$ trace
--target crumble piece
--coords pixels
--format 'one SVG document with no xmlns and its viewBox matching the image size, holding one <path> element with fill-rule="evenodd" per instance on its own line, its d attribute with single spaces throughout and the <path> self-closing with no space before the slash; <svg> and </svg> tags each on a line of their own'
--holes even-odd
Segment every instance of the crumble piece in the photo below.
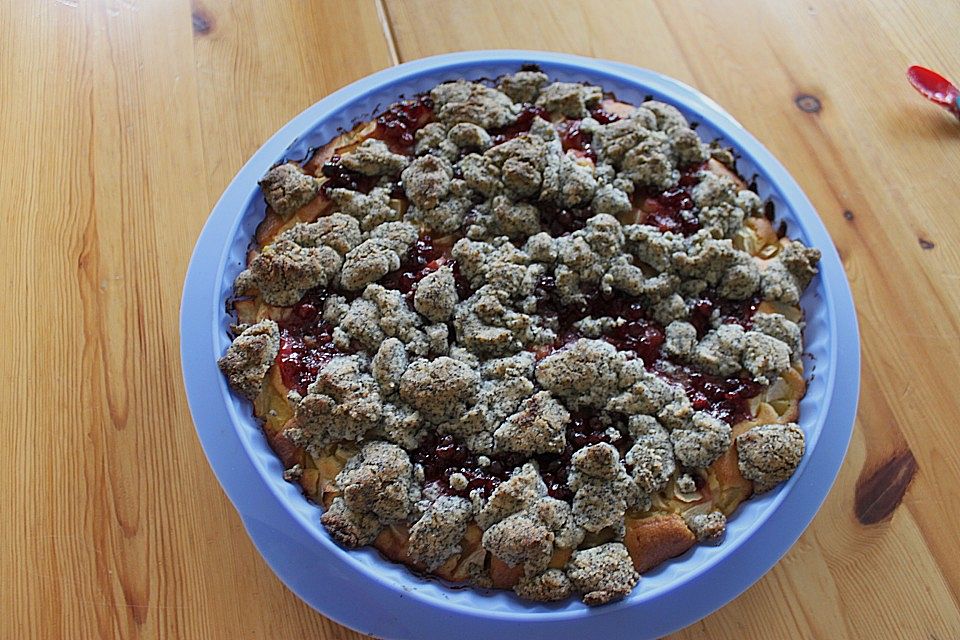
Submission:
<svg viewBox="0 0 960 640">
<path fill-rule="evenodd" d="M 767 300 L 782 302 L 788 304 L 798 304 L 803 291 L 817 272 L 816 265 L 820 257 L 820 250 L 805 247 L 802 243 L 792 241 L 783 248 L 778 255 L 767 264 L 761 275 L 761 295 Z"/>
<path fill-rule="evenodd" d="M 396 392 L 399 388 L 400 378 L 408 366 L 408 360 L 406 350 L 403 343 L 398 338 L 388 338 L 382 342 L 371 362 L 371 373 L 379 385 L 381 391 L 388 395 Z"/>
<path fill-rule="evenodd" d="M 709 331 L 696 347 L 693 361 L 711 374 L 727 377 L 741 370 L 741 359 L 744 348 L 744 329 L 738 324 L 722 324 L 716 329 Z"/>
<path fill-rule="evenodd" d="M 698 183 L 691 188 L 691 196 L 697 206 L 701 209 L 726 205 L 734 205 L 735 199 L 738 192 L 736 185 L 728 176 L 722 175 L 706 170 L 697 171 Z"/>
<path fill-rule="evenodd" d="M 380 312 L 376 304 L 365 297 L 355 299 L 349 306 L 348 309 L 339 322 L 339 326 L 334 330 L 334 342 L 342 349 L 349 349 L 352 339 L 370 351 L 377 350 L 386 337 L 380 326 Z"/>
<path fill-rule="evenodd" d="M 386 242 L 391 249 L 399 255 L 404 255 L 414 244 L 417 240 L 419 235 L 416 226 L 406 222 L 398 222 L 392 222 L 382 223 L 369 233 L 369 239 L 374 240 L 380 240 Z"/>
<path fill-rule="evenodd" d="M 598 186 L 593 196 L 590 206 L 595 213 L 605 213 L 615 216 L 619 216 L 628 213 L 633 209 L 628 194 L 610 184 L 605 184 L 601 186 Z"/>
<path fill-rule="evenodd" d="M 505 196 L 500 195 L 494 197 L 488 206 L 484 208 L 474 224 L 467 232 L 470 237 L 485 237 L 506 236 L 515 240 L 523 239 L 538 233 L 540 229 L 540 211 L 533 205 L 528 203 L 516 202 Z"/>
<path fill-rule="evenodd" d="M 426 353 L 437 356 L 449 354 L 449 329 L 447 325 L 442 323 L 428 325 L 423 327 L 423 331 L 426 336 L 428 349 Z"/>
<path fill-rule="evenodd" d="M 694 355 L 698 342 L 696 329 L 691 323 L 680 321 L 675 321 L 666 326 L 665 333 L 665 341 L 663 347 L 665 353 L 682 361 L 689 361 Z"/>
<path fill-rule="evenodd" d="M 409 159 L 405 156 L 392 153 L 384 142 L 371 138 L 365 140 L 351 152 L 341 157 L 341 164 L 348 169 L 369 176 L 398 175 L 409 163 Z"/>
<path fill-rule="evenodd" d="M 362 230 L 368 232 L 383 223 L 399 220 L 400 216 L 400 210 L 390 206 L 390 190 L 384 187 L 376 187 L 366 194 L 356 191 L 340 188 L 328 190 L 328 195 L 342 213 L 356 219 L 359 223 Z"/>
<path fill-rule="evenodd" d="M 709 159 L 709 150 L 707 145 L 703 144 L 695 131 L 687 126 L 679 126 L 666 130 L 671 143 L 675 162 L 679 166 L 699 164 Z"/>
<path fill-rule="evenodd" d="M 497 450 L 531 454 L 536 453 L 561 452 L 565 445 L 565 429 L 570 419 L 570 414 L 563 406 L 553 398 L 549 391 L 542 391 L 527 399 L 522 403 L 518 412 L 512 415 L 495 431 L 494 436 Z"/>
<path fill-rule="evenodd" d="M 753 375 L 754 379 L 763 384 L 770 384 L 781 373 L 790 367 L 791 359 L 791 352 L 789 347 L 781 341 L 766 334 L 754 331 L 749 331 L 744 334 L 742 343 L 743 347 L 742 358 L 743 367 Z"/>
<path fill-rule="evenodd" d="M 597 156 L 598 162 L 609 164 L 616 170 L 620 169 L 628 153 L 652 134 L 652 126 L 650 120 L 655 120 L 650 112 L 646 110 L 637 110 L 628 117 L 597 127 L 592 139 L 592 145 Z M 644 117 L 649 114 L 650 118 Z"/>
<path fill-rule="evenodd" d="M 743 476 L 754 482 L 754 490 L 758 493 L 763 493 L 789 478 L 797 468 L 803 456 L 805 448 L 804 433 L 796 423 L 770 424 L 757 426 L 738 436 L 736 440 L 739 467 Z"/>
<path fill-rule="evenodd" d="M 377 436 L 382 438 L 409 450 L 416 448 L 424 433 L 423 425 L 420 419 L 419 413 L 401 405 L 396 405 L 384 402 L 382 410 L 382 417 L 379 429 L 375 432 Z M 417 481 L 422 484 L 424 478 L 420 477 Z"/>
<path fill-rule="evenodd" d="M 232 387 L 239 393 L 251 401 L 259 395 L 266 375 L 275 359 L 279 348 L 280 338 L 278 325 L 272 320 L 266 319 L 247 327 L 235 338 L 223 357 L 218 360 L 218 365 Z"/>
<path fill-rule="evenodd" d="M 549 160 L 559 161 L 558 154 L 560 150 L 556 146 L 551 147 L 546 140 L 530 133 L 525 133 L 487 150 L 482 155 L 470 154 L 463 158 L 458 165 L 468 186 L 488 198 L 496 195 L 501 192 L 514 200 L 537 197 L 540 192 L 544 174 Z"/>
<path fill-rule="evenodd" d="M 672 403 L 678 402 L 685 396 L 681 388 L 668 382 L 659 376 L 646 371 L 642 361 L 633 360 L 626 363 L 619 381 L 619 387 L 625 390 L 612 398 L 605 407 L 607 411 L 631 415 L 657 415 Z"/>
<path fill-rule="evenodd" d="M 358 441 L 368 431 L 378 426 L 381 418 L 382 407 L 378 387 L 372 376 L 364 371 L 360 356 L 340 356 L 333 359 L 321 369 L 316 380 L 307 389 L 307 395 L 302 398 L 295 409 L 295 427 L 301 430 L 306 437 L 302 439 L 308 448 L 316 449 L 330 443 L 345 440 Z"/>
<path fill-rule="evenodd" d="M 820 258 L 820 250 L 807 248 L 799 242 L 793 241 L 786 245 L 774 259 L 770 261 L 760 277 L 760 292 L 764 299 L 787 304 L 800 304 L 800 295 L 817 272 L 816 265 Z"/>
<path fill-rule="evenodd" d="M 590 549 L 574 552 L 566 567 L 566 573 L 576 591 L 580 593 L 584 602 L 589 605 L 601 605 L 621 599 L 629 594 L 640 578 L 639 574 L 634 570 L 632 561 L 625 546 L 620 543 L 608 543 Z"/>
<path fill-rule="evenodd" d="M 459 299 L 458 298 L 452 268 L 446 265 L 441 267 L 436 271 L 429 274 L 418 283 L 414 297 L 414 303 L 416 310 L 432 322 L 444 322 L 449 320 Z"/>
<path fill-rule="evenodd" d="M 630 430 L 632 434 L 642 428 L 642 434 L 636 436 L 635 443 L 625 456 L 625 463 L 633 467 L 632 475 L 635 483 L 644 493 L 653 494 L 662 491 L 676 471 L 676 464 L 669 433 L 651 416 L 631 416 L 629 420 L 631 425 Z"/>
<path fill-rule="evenodd" d="M 517 377 L 532 377 L 534 365 L 534 357 L 532 353 L 528 352 L 523 352 L 512 356 L 488 360 L 484 362 L 481 368 L 482 374 L 485 379 L 507 379 Z"/>
<path fill-rule="evenodd" d="M 748 217 L 758 217 L 763 215 L 764 205 L 758 194 L 747 189 L 739 190 L 735 198 L 735 205 L 741 209 Z"/>
<path fill-rule="evenodd" d="M 277 241 L 289 240 L 302 247 L 311 248 L 322 246 L 328 246 L 342 256 L 358 245 L 361 240 L 360 226 L 355 218 L 339 213 L 335 213 L 320 218 L 314 223 L 300 223 L 278 235 Z"/>
<path fill-rule="evenodd" d="M 687 395 L 681 391 L 676 399 L 665 406 L 657 412 L 656 417 L 660 423 L 672 432 L 673 430 L 687 427 L 694 413 L 692 405 Z"/>
<path fill-rule="evenodd" d="M 450 183 L 449 192 L 434 208 L 422 208 L 415 205 L 410 206 L 404 216 L 405 220 L 428 228 L 436 234 L 443 235 L 454 232 L 462 226 L 464 218 L 474 207 L 470 189 L 464 180 L 452 179 Z"/>
<path fill-rule="evenodd" d="M 431 155 L 425 155 L 416 159 L 402 172 L 401 177 L 404 190 L 410 201 L 418 207 L 425 209 L 433 209 L 449 193 L 451 179 L 453 175 L 453 168 L 446 159 Z"/>
<path fill-rule="evenodd" d="M 737 262 L 739 252 L 733 248 L 731 241 L 726 239 L 722 240 L 713 239 L 706 232 L 702 231 L 692 237 L 686 252 L 678 252 L 673 255 L 673 264 L 681 275 L 687 278 L 701 279 L 712 285 L 717 284 L 731 266 Z"/>
<path fill-rule="evenodd" d="M 579 545 L 583 540 L 585 532 L 576 522 L 571 505 L 563 501 L 550 497 L 542 497 L 531 505 L 530 510 L 554 533 L 554 543 L 555 547 L 571 549 Z"/>
<path fill-rule="evenodd" d="M 802 335 L 800 326 L 778 313 L 769 314 L 760 312 L 755 314 L 752 319 L 754 331 L 758 331 L 781 341 L 785 343 L 791 351 L 793 360 L 800 360 L 802 345 Z"/>
<path fill-rule="evenodd" d="M 783 248 L 778 256 L 779 261 L 794 278 L 800 291 L 805 290 L 817 272 L 816 266 L 821 258 L 820 249 L 808 247 L 796 240 L 790 240 Z"/>
<path fill-rule="evenodd" d="M 561 569 L 548 569 L 544 572 L 531 577 L 523 577 L 513 589 L 520 597 L 537 602 L 553 602 L 567 599 L 573 592 L 573 585 Z"/>
<path fill-rule="evenodd" d="M 725 532 L 726 524 L 726 518 L 722 512 L 718 511 L 714 511 L 709 513 L 699 513 L 691 515 L 684 514 L 684 520 L 688 527 L 700 542 L 718 542 Z"/>
<path fill-rule="evenodd" d="M 396 445 L 380 441 L 374 441 L 363 446 L 359 453 L 349 459 L 336 478 L 336 482 L 348 507 L 355 512 L 373 514 L 383 525 L 405 521 L 421 493 L 413 480 L 413 468 L 406 451 Z"/>
<path fill-rule="evenodd" d="M 528 462 L 520 468 L 514 470 L 510 478 L 497 486 L 494 490 L 486 504 L 476 513 L 476 520 L 478 525 L 485 530 L 513 514 L 526 509 L 531 506 L 539 499 L 547 495 L 547 489 L 535 465 Z"/>
<path fill-rule="evenodd" d="M 639 224 L 623 226 L 623 230 L 626 243 L 626 249 L 638 260 L 648 265 L 660 273 L 671 268 L 673 255 L 684 250 L 684 244 L 683 237 L 671 232 L 661 232 L 653 227 Z"/>
<path fill-rule="evenodd" d="M 266 303 L 277 306 L 290 306 L 299 301 L 307 290 L 319 286 L 327 286 L 336 276 L 341 267 L 342 257 L 334 250 L 326 246 L 312 247 L 303 247 L 292 241 L 283 239 L 264 247 L 260 254 L 252 260 L 250 267 L 239 275 L 235 283 L 235 292 L 240 295 L 247 293 L 253 289 L 258 290 Z"/>
<path fill-rule="evenodd" d="M 529 255 L 530 260 L 549 264 L 555 262 L 558 256 L 555 239 L 546 232 L 541 232 L 529 237 L 524 247 L 524 251 Z"/>
<path fill-rule="evenodd" d="M 628 474 L 619 457 L 619 453 L 615 447 L 607 443 L 599 443 L 579 449 L 571 458 L 571 468 L 568 478 L 568 485 L 575 493 L 572 505 L 572 511 L 576 524 L 589 532 L 595 533 L 607 527 L 612 527 L 618 537 L 622 537 L 624 525 L 623 518 L 626 509 L 635 505 L 642 499 L 637 486 Z"/>
<path fill-rule="evenodd" d="M 339 323 L 349 310 L 349 305 L 343 296 L 335 295 L 330 295 L 325 300 L 323 308 L 323 318 L 325 321 L 335 325 Z"/>
<path fill-rule="evenodd" d="M 490 147 L 492 143 L 491 137 L 488 132 L 481 127 L 475 124 L 463 122 L 455 125 L 447 132 L 446 139 L 455 145 L 460 149 L 467 150 L 476 150 L 483 151 Z"/>
<path fill-rule="evenodd" d="M 614 289 L 624 292 L 632 296 L 639 296 L 647 291 L 648 280 L 640 268 L 629 263 L 626 257 L 622 256 L 609 267 L 601 282 L 601 290 L 607 295 Z"/>
<path fill-rule="evenodd" d="M 595 215 L 588 219 L 582 233 L 583 239 L 596 255 L 609 259 L 619 255 L 622 251 L 625 240 L 622 227 L 616 218 L 609 214 L 601 213 Z"/>
<path fill-rule="evenodd" d="M 473 516 L 472 508 L 470 502 L 463 498 L 448 496 L 441 496 L 433 502 L 418 521 L 411 527 L 408 550 L 412 560 L 429 571 L 434 571 L 444 563 L 447 559 L 461 551 L 460 543 Z"/>
<path fill-rule="evenodd" d="M 439 155 L 452 162 L 459 156 L 459 149 L 447 137 L 447 125 L 435 122 L 427 124 L 415 133 L 415 155 L 420 156 L 427 154 Z"/>
<path fill-rule="evenodd" d="M 481 453 L 492 453 L 494 449 L 494 432 L 507 418 L 518 410 L 521 403 L 534 393 L 534 386 L 528 377 L 521 375 L 496 378 L 484 373 L 485 380 L 481 384 L 476 403 L 466 411 L 460 419 L 443 425 L 441 431 L 461 438 L 474 451 Z"/>
<path fill-rule="evenodd" d="M 666 189 L 676 184 L 680 175 L 673 160 L 675 154 L 669 135 L 651 128 L 652 113 L 645 109 L 638 109 L 629 117 L 598 127 L 592 141 L 599 163 L 609 164 L 617 171 L 614 186 L 632 192 L 634 185 Z"/>
<path fill-rule="evenodd" d="M 551 112 L 558 112 L 568 118 L 583 118 L 589 116 L 589 109 L 597 105 L 602 98 L 603 91 L 600 87 L 576 83 L 554 82 L 541 89 L 536 100 L 537 105 L 546 109 Z"/>
<path fill-rule="evenodd" d="M 346 290 L 359 290 L 376 281 L 388 273 L 399 268 L 401 263 L 401 258 L 393 248 L 391 242 L 380 239 L 368 239 L 346 254 L 341 272 L 340 283 Z"/>
<path fill-rule="evenodd" d="M 696 411 L 692 416 L 687 424 L 679 428 L 674 428 L 670 435 L 676 459 L 683 467 L 693 469 L 700 469 L 708 467 L 730 447 L 731 441 L 731 430 L 730 425 L 702 411 Z"/>
<path fill-rule="evenodd" d="M 602 407 L 616 390 L 619 371 L 623 361 L 623 355 L 618 352 L 614 346 L 604 341 L 585 339 L 579 339 L 569 347 L 555 352 L 540 361 L 535 372 L 536 378 L 542 387 L 564 400 L 571 409 L 577 409 L 581 407 Z"/>
<path fill-rule="evenodd" d="M 761 273 L 755 259 L 745 252 L 737 251 L 732 264 L 722 277 L 717 288 L 718 293 L 723 297 L 733 300 L 745 300 L 756 293 L 761 284 Z"/>
<path fill-rule="evenodd" d="M 402 399 L 420 412 L 421 416 L 428 420 L 439 422 L 457 417 L 463 413 L 464 406 L 474 400 L 480 381 L 478 373 L 466 364 L 443 355 L 431 361 L 422 359 L 412 362 L 400 379 L 400 394 Z"/>
<path fill-rule="evenodd" d="M 268 171 L 259 183 L 267 204 L 281 217 L 287 218 L 314 199 L 320 193 L 321 183 L 315 178 L 305 173 L 295 163 L 286 163 L 275 167 Z"/>
<path fill-rule="evenodd" d="M 697 491 L 696 482 L 690 473 L 683 473 L 676 479 L 675 484 L 677 493 L 682 494 L 691 494 Z"/>
<path fill-rule="evenodd" d="M 667 189 L 677 184 L 680 175 L 671 159 L 672 152 L 669 137 L 659 132 L 650 132 L 642 142 L 626 153 L 619 173 L 618 178 L 630 181 L 637 185 L 662 189 Z"/>
<path fill-rule="evenodd" d="M 358 290 L 399 268 L 402 258 L 416 241 L 417 232 L 415 227 L 405 222 L 389 222 L 378 225 L 371 233 L 369 237 L 345 255 L 340 280 L 342 286 L 348 290 Z"/>
<path fill-rule="evenodd" d="M 511 566 L 523 565 L 525 574 L 534 575 L 546 569 L 553 554 L 553 533 L 537 518 L 528 511 L 515 513 L 492 525 L 484 533 L 482 539 L 483 547 L 502 561 Z"/>
<path fill-rule="evenodd" d="M 710 230 L 716 230 L 721 237 L 729 238 L 742 228 L 745 215 L 743 210 L 731 204 L 725 202 L 718 205 L 701 208 L 698 216 L 702 228 Z"/>
<path fill-rule="evenodd" d="M 547 157 L 555 159 L 548 162 L 543 171 L 540 200 L 553 203 L 560 207 L 574 208 L 588 204 L 592 200 L 597 188 L 597 182 L 593 175 L 592 165 L 578 163 L 573 155 L 553 155 Z M 562 149 L 554 149 L 558 153 L 562 153 Z M 555 142 L 553 146 L 559 146 L 559 142 Z"/>
<path fill-rule="evenodd" d="M 509 292 L 491 285 L 485 285 L 469 298 L 455 306 L 453 324 L 460 343 L 467 349 L 476 354 L 488 357 L 497 357 L 518 351 L 526 345 L 548 344 L 556 338 L 553 332 L 546 329 L 536 323 L 533 316 L 513 310 Z"/>
<path fill-rule="evenodd" d="M 583 540 L 584 532 L 575 522 L 570 505 L 554 498 L 541 497 L 527 503 L 526 509 L 517 511 L 487 528 L 482 539 L 484 548 L 510 566 L 523 566 L 525 576 L 530 577 L 538 574 L 546 569 L 556 548 L 574 548 Z"/>
<path fill-rule="evenodd" d="M 690 314 L 685 301 L 678 293 L 672 293 L 667 295 L 653 304 L 650 310 L 651 317 L 662 325 L 666 326 L 675 321 L 688 319 Z"/>
<path fill-rule="evenodd" d="M 677 108 L 672 105 L 659 101 L 653 100 L 649 100 L 642 103 L 640 107 L 653 114 L 655 121 L 654 127 L 662 131 L 670 131 L 677 128 L 684 129 L 689 129 L 689 123 Z"/>
<path fill-rule="evenodd" d="M 497 88 L 517 103 L 533 103 L 539 94 L 541 88 L 549 83 L 549 79 L 546 74 L 536 71 L 520 71 L 520 72 L 502 77 L 498 83 Z"/>
<path fill-rule="evenodd" d="M 322 514 L 320 519 L 325 528 L 332 538 L 342 545 L 349 548 L 357 548 L 371 544 L 377 536 L 382 528 L 379 520 L 371 513 L 357 512 L 349 508 L 342 497 L 336 497 L 330 507 Z"/>
<path fill-rule="evenodd" d="M 502 184 L 499 179 L 499 168 L 488 162 L 486 156 L 490 149 L 482 155 L 475 153 L 468 154 L 456 164 L 468 187 L 479 193 L 484 197 L 489 198 L 497 194 L 502 189 Z"/>
<path fill-rule="evenodd" d="M 496 90 L 479 83 L 475 83 L 459 80 L 454 82 L 441 84 L 431 90 L 430 95 L 435 105 L 437 117 L 443 124 L 452 125 L 464 122 L 474 124 L 487 130 L 503 127 L 511 123 L 515 117 L 513 102 L 508 96 Z"/>
</svg>

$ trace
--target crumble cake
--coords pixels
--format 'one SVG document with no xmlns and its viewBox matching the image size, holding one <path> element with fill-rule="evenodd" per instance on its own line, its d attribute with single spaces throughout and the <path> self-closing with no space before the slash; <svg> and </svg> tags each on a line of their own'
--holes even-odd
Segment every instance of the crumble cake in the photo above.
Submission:
<svg viewBox="0 0 960 640">
<path fill-rule="evenodd" d="M 645 572 L 699 542 L 719 544 L 728 518 L 742 501 L 789 478 L 804 455 L 804 434 L 796 423 L 803 394 L 801 294 L 815 274 L 820 253 L 774 229 L 772 212 L 737 173 L 731 150 L 703 142 L 678 109 L 657 100 L 631 106 L 591 85 L 552 81 L 537 69 L 525 69 L 492 83 L 452 81 L 396 105 L 298 161 L 273 167 L 259 182 L 268 207 L 235 285 L 233 342 L 219 363 L 234 391 L 250 400 L 269 442 L 286 467 L 285 476 L 325 509 L 320 519 L 333 539 L 347 548 L 369 545 L 418 572 L 481 587 L 509 589 L 532 601 L 558 601 L 577 595 L 592 606 L 627 596 Z"/>
</svg>

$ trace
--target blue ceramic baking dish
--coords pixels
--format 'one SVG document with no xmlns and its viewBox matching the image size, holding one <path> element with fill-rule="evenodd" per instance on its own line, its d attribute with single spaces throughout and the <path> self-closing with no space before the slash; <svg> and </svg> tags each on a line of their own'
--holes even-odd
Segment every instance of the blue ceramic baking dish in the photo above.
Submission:
<svg viewBox="0 0 960 640">
<path fill-rule="evenodd" d="M 181 312 L 181 354 L 186 391 L 199 438 L 217 478 L 239 512 L 254 543 L 282 582 L 321 613 L 359 631 L 383 638 L 569 638 L 594 637 L 634 639 L 658 637 L 696 621 L 737 596 L 775 564 L 812 520 L 837 475 L 851 436 L 859 388 L 859 342 L 852 299 L 840 259 L 825 228 L 806 196 L 778 160 L 713 101 L 690 87 L 652 71 L 614 62 L 551 53 L 507 50 L 466 52 L 422 59 L 378 72 L 335 92 L 301 113 L 269 139 L 237 174 L 212 211 L 195 248 L 184 287 Z M 225 303 L 265 206 L 256 182 L 276 161 L 298 158 L 403 96 L 412 96 L 446 80 L 492 78 L 515 71 L 525 63 L 536 63 L 555 80 L 591 82 L 634 104 L 651 95 L 676 106 L 694 123 L 705 140 L 717 139 L 739 151 L 739 172 L 756 178 L 761 198 L 773 200 L 778 217 L 787 221 L 790 234 L 823 251 L 819 274 L 805 293 L 808 392 L 801 404 L 800 423 L 807 437 L 807 453 L 797 473 L 780 488 L 745 503 L 729 521 L 725 542 L 715 547 L 699 545 L 645 575 L 631 595 L 619 603 L 592 609 L 574 600 L 549 606 L 522 601 L 511 593 L 449 588 L 437 581 L 424 579 L 382 558 L 375 550 L 346 551 L 333 542 L 319 523 L 320 508 L 304 499 L 298 487 L 282 480 L 282 468 L 252 416 L 249 404 L 230 392 L 215 363 L 229 344 Z"/>
</svg>

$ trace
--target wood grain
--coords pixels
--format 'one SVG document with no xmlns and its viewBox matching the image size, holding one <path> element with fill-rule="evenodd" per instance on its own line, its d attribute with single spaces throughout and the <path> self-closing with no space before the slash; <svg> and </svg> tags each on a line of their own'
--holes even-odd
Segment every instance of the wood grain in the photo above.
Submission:
<svg viewBox="0 0 960 640">
<path fill-rule="evenodd" d="M 959 192 L 956 165 L 960 126 L 913 94 L 902 77 L 908 63 L 923 63 L 960 78 L 960 50 L 955 46 L 960 4 L 853 2 L 604 2 L 455 2 L 241 0 L 11 0 L 0 5 L 0 198 L 8 208 L 0 248 L 8 264 L 0 281 L 8 306 L 8 329 L 0 334 L 0 374 L 11 419 L 0 440 L 9 460 L 0 470 L 0 637 L 69 638 L 360 638 L 312 611 L 281 585 L 254 549 L 207 465 L 193 431 L 180 382 L 177 319 L 182 280 L 194 241 L 212 204 L 249 155 L 279 126 L 326 93 L 394 62 L 460 49 L 507 47 L 559 50 L 620 60 L 652 68 L 692 84 L 720 102 L 783 161 L 817 206 L 843 257 L 858 305 L 864 360 L 861 406 L 852 448 L 833 491 L 814 523 L 780 564 L 741 597 L 675 638 L 960 638 L 960 554 L 955 553 L 960 454 L 954 421 L 960 407 L 954 387 L 960 375 L 960 230 L 955 221 Z"/>
<path fill-rule="evenodd" d="M 838 246 L 853 287 L 860 319 L 864 372 L 857 432 L 837 485 L 808 532 L 776 568 L 738 600 L 675 637 L 951 638 L 960 636 L 957 590 L 960 585 L 960 558 L 951 548 L 960 517 L 948 507 L 958 496 L 953 482 L 960 473 L 960 456 L 952 426 L 960 404 L 950 387 L 960 374 L 960 266 L 955 159 L 960 129 L 947 115 L 928 109 L 904 83 L 904 69 L 916 61 L 960 74 L 960 60 L 949 24 L 960 24 L 960 6 L 940 7 L 936 14 L 918 4 L 802 2 L 624 2 L 597 12 L 595 3 L 477 3 L 389 1 L 387 5 L 402 60 L 460 49 L 506 47 L 558 50 L 625 61 L 676 76 L 716 99 L 780 158 L 810 196 Z M 905 479 L 903 460 L 917 465 L 916 475 L 893 491 L 906 495 L 898 508 L 882 478 Z M 856 513 L 870 521 L 879 503 L 888 513 L 875 524 L 862 525 Z"/>
<path fill-rule="evenodd" d="M 0 193 L 9 212 L 0 245 L 9 263 L 1 282 L 12 308 L 0 358 L 14 424 L 3 430 L 2 446 L 14 455 L 0 471 L 3 486 L 0 531 L 0 638 L 144 638 L 359 637 L 319 616 L 286 590 L 258 555 L 204 460 L 186 407 L 179 366 L 178 315 L 182 282 L 192 246 L 212 205 L 241 163 L 280 125 L 328 92 L 391 63 L 374 3 L 216 2 L 105 0 L 94 2 L 2 2 L 0 83 Z"/>
</svg>

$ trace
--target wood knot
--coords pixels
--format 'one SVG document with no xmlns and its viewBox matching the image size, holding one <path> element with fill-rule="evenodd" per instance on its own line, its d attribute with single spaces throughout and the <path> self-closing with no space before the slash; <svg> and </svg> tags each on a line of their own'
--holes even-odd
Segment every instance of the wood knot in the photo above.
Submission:
<svg viewBox="0 0 960 640">
<path fill-rule="evenodd" d="M 796 96 L 794 101 L 797 107 L 802 111 L 806 113 L 818 113 L 821 111 L 822 107 L 821 101 L 815 96 L 810 94 L 801 93 Z"/>
<path fill-rule="evenodd" d="M 923 238 L 918 238 L 921 248 L 925 250 L 932 250 L 936 245 L 932 242 Z"/>
<path fill-rule="evenodd" d="M 854 510 L 857 520 L 864 525 L 872 525 L 889 519 L 902 500 L 919 467 L 911 451 L 907 449 L 897 453 L 869 472 L 862 471 L 856 485 Z"/>
<path fill-rule="evenodd" d="M 194 6 L 191 16 L 192 18 L 192 27 L 195 34 L 200 35 L 207 35 L 214 29 L 214 18 L 202 7 L 198 6 Z"/>
</svg>

